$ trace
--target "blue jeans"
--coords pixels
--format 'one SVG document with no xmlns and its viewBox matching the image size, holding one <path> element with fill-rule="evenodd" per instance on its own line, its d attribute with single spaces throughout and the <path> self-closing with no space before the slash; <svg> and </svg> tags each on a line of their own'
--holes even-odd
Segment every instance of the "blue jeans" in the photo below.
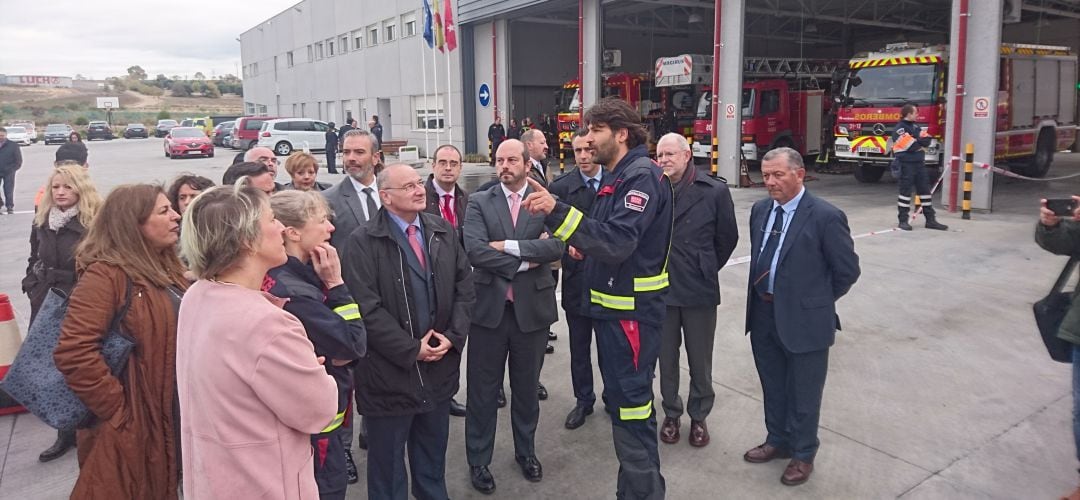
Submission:
<svg viewBox="0 0 1080 500">
<path fill-rule="evenodd" d="M 9 172 L 0 174 L 0 181 L 3 185 L 3 197 L 2 204 L 6 204 L 7 209 L 13 209 L 14 205 L 14 192 L 16 171 L 14 170 Z"/>
<path fill-rule="evenodd" d="M 1073 345 L 1073 351 L 1072 364 L 1073 376 L 1072 385 L 1074 402 L 1073 411 L 1073 423 L 1074 439 L 1077 452 L 1077 457 L 1080 461 L 1080 345 Z"/>
</svg>

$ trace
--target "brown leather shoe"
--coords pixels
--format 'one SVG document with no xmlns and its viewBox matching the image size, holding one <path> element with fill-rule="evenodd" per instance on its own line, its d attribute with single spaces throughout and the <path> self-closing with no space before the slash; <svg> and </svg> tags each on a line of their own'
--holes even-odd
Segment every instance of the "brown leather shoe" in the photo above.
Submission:
<svg viewBox="0 0 1080 500">
<path fill-rule="evenodd" d="M 692 419 L 690 430 L 689 445 L 696 447 L 703 447 L 709 444 L 710 438 L 707 427 L 704 421 L 693 421 Z"/>
<path fill-rule="evenodd" d="M 667 417 L 665 417 L 660 433 L 660 438 L 664 443 L 671 444 L 677 443 L 680 439 L 680 423 L 678 419 Z"/>
<path fill-rule="evenodd" d="M 765 443 L 746 452 L 743 457 L 745 461 L 752 463 L 765 463 L 778 458 L 783 459 L 791 458 L 791 454 L 789 450 L 778 448 Z"/>
<path fill-rule="evenodd" d="M 796 486 L 804 483 L 809 479 L 813 469 L 813 464 L 796 459 L 792 459 L 787 466 L 781 478 L 781 482 L 788 486 Z"/>
</svg>

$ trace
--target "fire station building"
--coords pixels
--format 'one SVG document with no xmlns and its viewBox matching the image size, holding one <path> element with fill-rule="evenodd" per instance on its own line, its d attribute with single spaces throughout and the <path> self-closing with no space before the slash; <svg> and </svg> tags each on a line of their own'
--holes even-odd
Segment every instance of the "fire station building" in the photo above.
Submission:
<svg viewBox="0 0 1080 500">
<path fill-rule="evenodd" d="M 758 141 L 751 154 L 780 145 L 802 146 L 811 162 L 815 143 L 824 151 L 840 146 L 829 160 L 851 161 L 860 181 L 875 182 L 886 168 L 874 160 L 878 141 L 861 137 L 883 127 L 891 131 L 897 107 L 908 100 L 933 109 L 938 158 L 944 166 L 953 161 L 959 144 L 975 143 L 977 161 L 1005 160 L 994 134 L 1031 135 L 1006 143 L 1016 164 L 1035 169 L 1041 132 L 1059 147 L 1077 132 L 1076 55 L 1080 47 L 1080 5 L 1064 0 L 793 1 L 789 0 L 456 0 L 453 5 L 459 48 L 448 54 L 429 49 L 424 40 L 421 1 L 354 2 L 345 0 L 305 0 L 240 35 L 247 113 L 280 116 L 302 116 L 340 122 L 350 115 L 362 122 L 377 114 L 384 126 L 384 138 L 404 139 L 426 151 L 429 143 L 451 141 L 468 153 L 487 154 L 487 129 L 497 114 L 508 127 L 509 119 L 559 117 L 562 134 L 576 125 L 576 113 L 605 95 L 619 95 L 656 120 L 653 131 L 679 130 L 695 140 L 696 157 L 709 164 L 715 128 L 717 174 L 735 180 L 749 142 Z M 748 81 L 785 78 L 793 90 L 820 89 L 820 120 L 801 122 L 815 132 L 783 133 L 798 128 L 766 117 L 768 110 L 795 104 L 760 89 L 746 88 Z M 1016 122 L 1035 131 L 1001 130 L 996 112 L 1030 96 L 1037 120 Z M 689 56 L 682 92 L 659 88 L 660 58 Z M 989 171 L 975 174 L 974 207 L 989 208 L 993 176 Z M 1034 85 L 1043 90 L 1053 80 L 1053 103 L 1028 90 Z M 762 118 L 761 132 L 745 133 L 745 119 Z M 1028 62 L 1006 63 L 1005 51 Z M 1029 104 L 1018 104 L 1013 116 L 1027 113 Z M 640 77 L 642 85 L 625 82 Z"/>
</svg>

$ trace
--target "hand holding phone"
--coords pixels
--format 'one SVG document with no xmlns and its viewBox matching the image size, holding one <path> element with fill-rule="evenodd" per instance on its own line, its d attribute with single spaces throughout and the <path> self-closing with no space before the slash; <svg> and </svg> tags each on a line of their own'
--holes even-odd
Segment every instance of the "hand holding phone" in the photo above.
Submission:
<svg viewBox="0 0 1080 500">
<path fill-rule="evenodd" d="M 1060 199 L 1046 199 L 1046 207 L 1055 215 L 1059 217 L 1069 217 L 1073 215 L 1077 207 L 1077 203 L 1075 199 L 1069 198 L 1064 198 Z"/>
</svg>

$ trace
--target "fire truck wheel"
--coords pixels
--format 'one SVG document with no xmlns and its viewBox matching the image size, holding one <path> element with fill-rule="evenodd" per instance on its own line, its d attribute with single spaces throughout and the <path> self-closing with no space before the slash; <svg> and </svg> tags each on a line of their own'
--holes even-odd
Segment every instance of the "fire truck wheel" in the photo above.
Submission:
<svg viewBox="0 0 1080 500">
<path fill-rule="evenodd" d="M 862 183 L 875 183 L 879 181 L 883 175 L 885 170 L 885 167 L 879 165 L 865 164 L 859 164 L 854 170 L 855 178 Z"/>
</svg>

